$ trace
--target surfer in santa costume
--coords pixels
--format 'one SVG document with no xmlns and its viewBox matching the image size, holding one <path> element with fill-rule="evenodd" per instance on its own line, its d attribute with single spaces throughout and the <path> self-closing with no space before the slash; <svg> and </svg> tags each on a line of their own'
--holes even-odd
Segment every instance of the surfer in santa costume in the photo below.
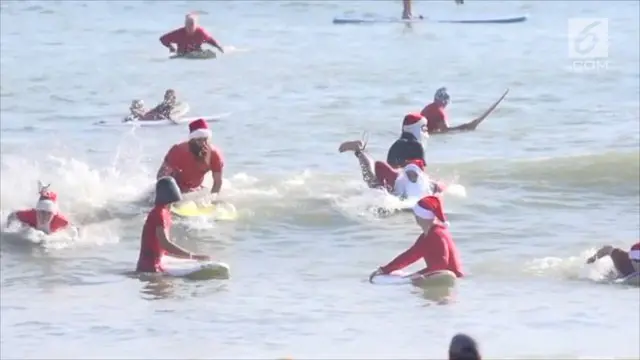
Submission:
<svg viewBox="0 0 640 360">
<path fill-rule="evenodd" d="M 632 245 L 628 252 L 619 248 L 614 248 L 613 246 L 609 245 L 604 246 L 598 250 L 595 254 L 587 259 L 587 264 L 590 264 L 601 258 L 608 256 L 610 257 L 619 276 L 621 278 L 627 277 L 635 273 L 640 273 L 640 242 L 635 243 L 637 244 Z"/>
<path fill-rule="evenodd" d="M 213 183 L 211 190 L 211 194 L 219 194 L 223 181 L 222 170 L 224 165 L 223 156 L 219 149 L 213 146 L 210 141 L 212 135 L 207 123 L 204 119 L 199 119 L 189 123 L 189 140 L 172 146 L 166 155 L 162 164 L 157 174 L 157 179 L 167 176 L 171 176 L 175 179 L 180 190 L 183 194 L 199 190 L 206 174 L 210 171 L 212 173 Z"/>
<path fill-rule="evenodd" d="M 46 234 L 52 234 L 70 228 L 70 224 L 66 217 L 59 213 L 59 209 L 57 203 L 57 195 L 55 192 L 48 190 L 48 186 L 43 186 L 40 184 L 39 198 L 35 208 L 17 211 L 10 214 L 7 220 L 7 224 L 18 222 L 24 225 L 43 232 Z"/>
<path fill-rule="evenodd" d="M 448 228 L 448 223 L 444 214 L 440 198 L 433 196 L 426 196 L 416 203 L 413 209 L 416 221 L 422 232 L 414 244 L 407 250 L 386 265 L 379 268 L 370 275 L 370 282 L 376 275 L 388 274 L 406 267 L 416 262 L 421 258 L 426 262 L 427 267 L 417 272 L 412 278 L 414 284 L 419 283 L 422 278 L 439 271 L 447 270 L 452 272 L 458 278 L 463 276 L 460 258 L 456 247 Z"/>
</svg>

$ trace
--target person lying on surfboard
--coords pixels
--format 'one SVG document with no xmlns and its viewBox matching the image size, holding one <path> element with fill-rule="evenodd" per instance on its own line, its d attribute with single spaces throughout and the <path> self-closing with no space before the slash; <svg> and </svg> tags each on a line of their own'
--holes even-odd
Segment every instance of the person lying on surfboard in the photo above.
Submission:
<svg viewBox="0 0 640 360">
<path fill-rule="evenodd" d="M 7 220 L 7 224 L 18 222 L 21 224 L 43 232 L 46 234 L 51 234 L 68 229 L 76 229 L 72 227 L 66 217 L 60 213 L 57 203 L 57 194 L 49 189 L 49 185 L 44 186 L 39 182 L 39 199 L 34 208 L 14 212 L 9 215 Z"/>
<path fill-rule="evenodd" d="M 590 264 L 601 258 L 608 256 L 610 257 L 618 274 L 618 278 L 624 278 L 640 271 L 640 242 L 638 242 L 632 246 L 628 252 L 619 248 L 614 248 L 613 246 L 609 245 L 604 246 L 598 250 L 595 254 L 587 259 L 586 263 Z"/>
<path fill-rule="evenodd" d="M 164 96 L 163 101 L 155 107 L 144 114 L 143 119 L 147 120 L 170 119 L 172 111 L 176 108 L 177 102 L 177 98 L 175 90 L 171 89 L 166 89 Z"/>
<path fill-rule="evenodd" d="M 160 37 L 160 41 L 164 46 L 168 48 L 171 53 L 176 53 L 179 55 L 183 55 L 190 52 L 198 51 L 202 51 L 201 46 L 206 43 L 211 45 L 218 49 L 222 53 L 224 53 L 224 49 L 219 44 L 206 30 L 198 25 L 196 14 L 188 14 L 185 18 L 184 27 L 172 31 Z M 176 47 L 172 44 L 177 44 L 177 49 Z"/>
<path fill-rule="evenodd" d="M 421 159 L 417 159 L 407 160 L 405 166 L 400 170 L 395 170 L 386 163 L 378 161 L 374 162 L 369 155 L 365 153 L 366 144 L 359 140 L 354 141 L 347 141 L 341 144 L 339 148 L 340 153 L 349 151 L 353 151 L 359 162 L 362 175 L 364 182 L 371 188 L 382 188 L 401 199 L 414 198 L 420 198 L 426 195 L 433 195 L 444 191 L 445 186 L 429 179 L 425 172 L 425 162 Z"/>
<path fill-rule="evenodd" d="M 411 9 L 411 6 L 412 0 L 403 0 L 403 6 L 402 19 L 412 19 L 413 17 Z M 464 0 L 455 0 L 456 4 L 460 5 L 464 4 Z M 424 19 L 424 18 L 421 14 L 418 18 L 420 19 Z"/>
<path fill-rule="evenodd" d="M 467 123 L 454 127 L 450 127 L 448 121 L 445 109 L 449 103 L 450 97 L 445 87 L 441 87 L 435 92 L 433 102 L 424 107 L 420 114 L 427 119 L 427 130 L 429 134 L 438 134 L 459 131 L 470 131 L 475 130 L 480 123 L 490 114 L 505 97 L 509 91 L 508 88 L 501 97 L 481 116 Z"/>
<path fill-rule="evenodd" d="M 148 214 L 142 230 L 140 250 L 136 271 L 150 273 L 163 272 L 161 259 L 162 261 L 163 256 L 168 256 L 205 261 L 211 258 L 206 255 L 201 255 L 195 254 L 179 246 L 170 240 L 170 231 L 172 223 L 172 217 L 168 207 L 173 203 L 181 201 L 182 197 L 178 186 L 173 178 L 169 177 L 163 177 L 157 180 L 155 191 L 155 197 L 154 206 Z"/>
<path fill-rule="evenodd" d="M 222 172 L 224 164 L 222 152 L 210 143 L 211 132 L 206 121 L 202 119 L 198 119 L 189 124 L 189 140 L 172 146 L 165 156 L 164 160 L 157 173 L 157 179 L 167 176 L 172 176 L 176 181 L 182 194 L 200 190 L 206 174 L 211 171 L 213 179 L 213 184 L 211 190 L 211 194 L 219 194 L 223 181 Z"/>
<path fill-rule="evenodd" d="M 413 209 L 416 222 L 422 231 L 416 242 L 407 250 L 386 265 L 378 268 L 369 277 L 370 283 L 376 275 L 388 274 L 404 268 L 423 258 L 427 264 L 426 268 L 417 272 L 412 278 L 413 285 L 419 286 L 422 279 L 436 272 L 447 270 L 452 272 L 458 278 L 463 277 L 462 264 L 456 246 L 448 229 L 448 225 L 440 198 L 436 196 L 426 196 L 418 201 Z"/>
</svg>

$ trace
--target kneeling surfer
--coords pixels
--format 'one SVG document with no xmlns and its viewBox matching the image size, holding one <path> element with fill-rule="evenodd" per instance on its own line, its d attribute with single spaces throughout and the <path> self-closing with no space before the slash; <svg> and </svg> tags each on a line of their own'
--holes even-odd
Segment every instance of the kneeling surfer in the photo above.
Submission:
<svg viewBox="0 0 640 360">
<path fill-rule="evenodd" d="M 163 272 L 161 260 L 166 255 L 178 258 L 182 258 L 200 260 L 210 260 L 209 256 L 195 254 L 182 248 L 170 240 L 170 232 L 172 221 L 171 213 L 169 210 L 169 205 L 182 199 L 180 191 L 175 181 L 172 177 L 162 177 L 157 181 L 155 191 L 155 205 L 149 213 L 142 230 L 140 251 L 136 271 L 139 272 Z"/>
<path fill-rule="evenodd" d="M 455 244 L 449 231 L 440 198 L 433 196 L 425 196 L 413 208 L 416 221 L 422 232 L 414 244 L 407 250 L 398 256 L 388 264 L 379 268 L 370 275 L 369 280 L 378 275 L 391 273 L 404 268 L 423 258 L 426 263 L 427 267 L 417 272 L 412 278 L 414 285 L 420 286 L 421 280 L 436 272 L 446 270 L 451 271 L 458 278 L 463 277 L 462 264 Z"/>
</svg>

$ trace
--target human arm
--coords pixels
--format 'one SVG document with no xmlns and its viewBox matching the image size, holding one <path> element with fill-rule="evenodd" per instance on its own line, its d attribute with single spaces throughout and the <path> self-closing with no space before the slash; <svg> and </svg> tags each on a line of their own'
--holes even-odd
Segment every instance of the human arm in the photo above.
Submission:
<svg viewBox="0 0 640 360">
<path fill-rule="evenodd" d="M 178 43 L 181 37 L 181 32 L 184 30 L 181 28 L 167 33 L 160 37 L 160 39 L 159 39 L 163 46 L 167 47 L 170 51 L 175 53 L 176 49 L 173 45 L 174 43 Z"/>
<path fill-rule="evenodd" d="M 212 174 L 213 182 L 211 190 L 211 194 L 217 194 L 220 192 L 223 182 L 223 177 L 222 170 L 223 172 L 224 162 L 223 157 L 219 150 L 213 148 L 211 151 L 210 165 L 210 169 Z"/>
<path fill-rule="evenodd" d="M 589 264 L 593 263 L 597 260 L 603 257 L 609 256 L 612 252 L 614 248 L 610 245 L 606 245 L 601 248 L 593 255 L 587 259 L 586 263 Z"/>
<path fill-rule="evenodd" d="M 216 48 L 222 53 L 224 53 L 224 49 L 223 48 L 205 29 L 201 28 L 200 28 L 202 39 L 203 37 L 204 42 L 215 47 Z"/>
<path fill-rule="evenodd" d="M 160 243 L 161 247 L 167 251 L 170 254 L 175 257 L 192 259 L 201 260 L 207 260 L 210 258 L 208 256 L 195 254 L 181 247 L 169 240 L 168 230 L 165 230 L 164 226 L 156 226 L 156 235 Z"/>
<path fill-rule="evenodd" d="M 423 239 L 424 235 L 421 235 L 413 245 L 407 250 L 399 255 L 389 263 L 381 268 L 382 273 L 388 274 L 394 271 L 399 270 L 408 266 L 414 263 L 424 256 L 425 252 L 425 242 Z"/>
</svg>

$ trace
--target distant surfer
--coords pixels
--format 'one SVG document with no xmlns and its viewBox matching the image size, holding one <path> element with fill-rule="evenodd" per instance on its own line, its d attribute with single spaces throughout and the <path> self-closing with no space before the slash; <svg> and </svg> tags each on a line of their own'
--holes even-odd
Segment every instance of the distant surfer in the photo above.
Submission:
<svg viewBox="0 0 640 360">
<path fill-rule="evenodd" d="M 412 0 L 403 0 L 403 8 L 402 19 L 412 19 L 413 17 L 411 7 Z M 464 0 L 455 0 L 456 4 L 460 5 L 464 4 Z M 421 14 L 419 17 L 421 19 L 425 18 Z"/>
<path fill-rule="evenodd" d="M 415 243 L 407 250 L 386 265 L 379 268 L 370 275 L 370 281 L 377 275 L 389 274 L 395 271 L 407 267 L 422 258 L 426 263 L 427 267 L 417 272 L 412 278 L 413 285 L 420 286 L 422 280 L 435 272 L 447 270 L 452 272 L 458 278 L 463 276 L 461 261 L 456 247 L 448 228 L 448 224 L 443 209 L 440 198 L 435 196 L 426 196 L 416 203 L 413 209 L 416 221 L 422 232 Z"/>
<path fill-rule="evenodd" d="M 425 172 L 425 165 L 423 159 L 414 159 L 405 161 L 406 165 L 400 170 L 393 169 L 387 162 L 375 161 L 365 152 L 366 145 L 360 140 L 343 142 L 339 148 L 339 152 L 353 151 L 359 162 L 361 172 L 364 182 L 371 188 L 377 188 L 384 189 L 401 199 L 414 198 L 418 199 L 426 195 L 433 195 L 443 191 L 444 186 L 430 179 Z"/>
<path fill-rule="evenodd" d="M 43 232 L 46 234 L 51 234 L 68 229 L 73 228 L 65 216 L 60 213 L 57 203 L 57 195 L 55 192 L 48 190 L 48 186 L 42 186 L 40 183 L 39 198 L 35 208 L 13 212 L 8 217 L 7 224 L 18 222 L 24 225 Z"/>
<path fill-rule="evenodd" d="M 222 53 L 224 53 L 224 49 L 219 44 L 205 29 L 198 25 L 196 14 L 188 14 L 185 18 L 185 23 L 184 27 L 177 29 L 166 34 L 161 37 L 160 41 L 164 46 L 168 48 L 171 53 L 176 53 L 179 55 L 184 55 L 191 52 L 198 52 L 202 51 L 201 46 L 206 43 L 211 45 L 218 49 Z M 173 45 L 176 44 L 177 48 Z"/>
<path fill-rule="evenodd" d="M 171 213 L 168 208 L 170 204 L 180 201 L 182 199 L 180 191 L 174 179 L 170 177 L 163 177 L 157 180 L 155 191 L 155 197 L 154 206 L 148 214 L 142 230 L 140 250 L 136 271 L 150 273 L 163 272 L 162 261 L 162 257 L 167 256 L 205 261 L 211 259 L 206 255 L 195 254 L 179 246 L 170 240 L 170 231 L 172 223 L 172 218 Z"/>
<path fill-rule="evenodd" d="M 175 90 L 171 89 L 165 90 L 163 101 L 151 110 L 145 110 L 144 103 L 142 100 L 134 100 L 130 107 L 130 118 L 140 121 L 155 120 L 161 120 L 166 119 L 171 120 L 172 114 L 178 104 Z"/>
<path fill-rule="evenodd" d="M 636 273 L 640 274 L 640 241 L 632 246 L 628 252 L 619 248 L 615 248 L 610 245 L 603 246 L 593 255 L 586 260 L 587 264 L 590 264 L 601 258 L 608 256 L 610 257 L 618 274 L 618 278 L 624 278 Z"/>
<path fill-rule="evenodd" d="M 175 180 L 180 190 L 183 194 L 199 190 L 206 174 L 211 171 L 213 179 L 213 184 L 211 190 L 211 194 L 219 194 L 223 181 L 222 172 L 224 164 L 222 152 L 210 144 L 211 132 L 207 123 L 204 119 L 199 119 L 189 123 L 189 140 L 172 146 L 167 153 L 161 166 L 157 174 L 157 179 L 167 176 L 172 176 Z"/>
<path fill-rule="evenodd" d="M 429 134 L 437 134 L 461 131 L 470 131 L 475 130 L 480 123 L 491 113 L 504 98 L 507 94 L 509 90 L 507 89 L 500 99 L 493 104 L 483 115 L 467 123 L 455 127 L 451 127 L 450 128 L 445 110 L 450 101 L 450 97 L 445 87 L 441 87 L 435 92 L 433 102 L 424 107 L 420 114 L 427 119 L 427 130 Z"/>
</svg>

